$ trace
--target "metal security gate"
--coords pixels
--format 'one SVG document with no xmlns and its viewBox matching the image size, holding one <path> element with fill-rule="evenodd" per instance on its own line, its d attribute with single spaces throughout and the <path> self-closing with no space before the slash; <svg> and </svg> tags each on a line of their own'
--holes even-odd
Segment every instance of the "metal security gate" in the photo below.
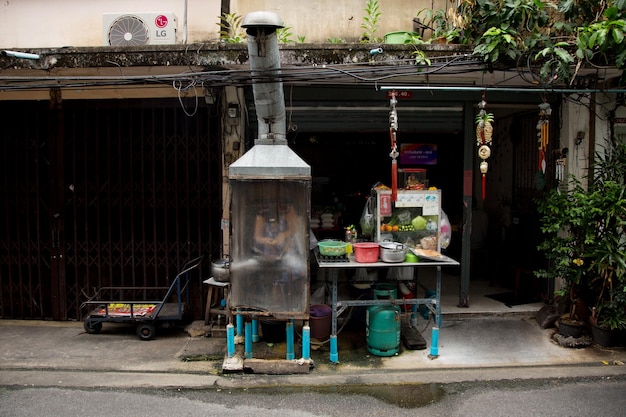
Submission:
<svg viewBox="0 0 626 417">
<path fill-rule="evenodd" d="M 200 108 L 194 117 L 186 117 L 177 100 L 67 101 L 55 104 L 26 102 L 0 103 L 5 118 L 13 122 L 0 135 L 2 151 L 0 172 L 4 173 L 0 189 L 3 204 L 0 215 L 0 318 L 80 319 L 79 304 L 97 287 L 114 285 L 137 286 L 165 286 L 183 263 L 198 255 L 213 256 L 220 250 L 221 186 L 220 162 L 221 148 L 217 133 L 217 120 L 209 117 L 208 108 Z M 195 317 L 202 317 L 202 284 L 196 281 L 192 290 Z"/>
</svg>

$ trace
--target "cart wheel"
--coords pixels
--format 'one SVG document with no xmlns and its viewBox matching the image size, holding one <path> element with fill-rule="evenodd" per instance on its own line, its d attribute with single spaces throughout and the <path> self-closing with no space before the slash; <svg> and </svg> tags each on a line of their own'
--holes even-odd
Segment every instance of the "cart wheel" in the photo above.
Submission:
<svg viewBox="0 0 626 417">
<path fill-rule="evenodd" d="M 85 320 L 84 323 L 84 327 L 85 331 L 89 334 L 95 334 L 100 333 L 100 332 L 102 328 L 102 322 L 92 322 L 89 320 Z"/>
<path fill-rule="evenodd" d="M 154 325 L 148 324 L 140 324 L 137 328 L 137 333 L 138 337 L 142 340 L 150 340 L 154 338 L 156 330 Z"/>
</svg>

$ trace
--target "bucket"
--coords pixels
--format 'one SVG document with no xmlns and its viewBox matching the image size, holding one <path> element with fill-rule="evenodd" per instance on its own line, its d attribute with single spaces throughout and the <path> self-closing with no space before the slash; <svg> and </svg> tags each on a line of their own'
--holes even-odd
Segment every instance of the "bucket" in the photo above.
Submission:
<svg viewBox="0 0 626 417">
<path fill-rule="evenodd" d="M 384 35 L 384 43 L 389 44 L 404 44 L 410 42 L 412 35 L 419 35 L 414 32 L 398 31 L 396 32 L 390 32 Z"/>
<path fill-rule="evenodd" d="M 362 242 L 353 244 L 353 248 L 356 262 L 363 263 L 373 263 L 378 261 L 380 247 L 378 243 L 370 242 Z"/>
<path fill-rule="evenodd" d="M 423 319 L 427 320 L 429 317 L 431 312 L 429 308 L 425 305 L 424 306 L 423 304 L 419 306 L 419 312 Z M 430 289 L 426 289 L 425 292 L 425 298 L 432 299 L 436 298 L 436 293 L 435 291 Z"/>
<path fill-rule="evenodd" d="M 402 282 L 398 284 L 400 291 L 400 298 L 407 300 L 413 299 L 414 298 L 414 294 L 410 287 L 404 283 L 403 284 Z M 403 304 L 402 307 L 402 311 L 404 312 L 408 312 L 412 311 L 414 305 L 410 304 Z"/>
<path fill-rule="evenodd" d="M 311 305 L 309 314 L 310 336 L 313 338 L 320 340 L 325 340 L 329 338 L 331 332 L 332 310 L 330 306 L 321 304 L 316 305 Z"/>
<path fill-rule="evenodd" d="M 377 283 L 374 289 L 373 295 L 374 299 L 397 299 L 397 289 L 394 284 L 386 283 Z"/>
</svg>

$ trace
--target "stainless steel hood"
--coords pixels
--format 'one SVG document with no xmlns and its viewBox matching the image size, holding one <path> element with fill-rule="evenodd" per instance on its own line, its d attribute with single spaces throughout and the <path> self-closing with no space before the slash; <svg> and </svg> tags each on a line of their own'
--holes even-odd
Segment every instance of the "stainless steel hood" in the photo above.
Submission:
<svg viewBox="0 0 626 417">
<path fill-rule="evenodd" d="M 233 180 L 248 179 L 311 179 L 311 167 L 304 161 L 292 150 L 286 145 L 264 145 L 256 144 L 247 152 L 230 166 L 229 171 L 229 178 Z"/>
<path fill-rule="evenodd" d="M 248 32 L 248 49 L 253 78 L 253 89 L 256 114 L 258 121 L 258 136 L 253 147 L 229 167 L 229 178 L 234 180 L 247 178 L 260 179 L 310 179 L 311 173 L 310 166 L 288 147 L 286 137 L 286 123 L 283 87 L 280 77 L 280 57 L 276 29 L 284 26 L 280 17 L 273 12 L 250 12 L 244 19 L 242 25 Z"/>
</svg>

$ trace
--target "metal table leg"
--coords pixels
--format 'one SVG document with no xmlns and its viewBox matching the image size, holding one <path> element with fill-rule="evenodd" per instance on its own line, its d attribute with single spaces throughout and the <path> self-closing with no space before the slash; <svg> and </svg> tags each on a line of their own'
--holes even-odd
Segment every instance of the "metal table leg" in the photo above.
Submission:
<svg viewBox="0 0 626 417">
<path fill-rule="evenodd" d="M 329 272 L 331 276 L 332 285 L 331 296 L 331 308 L 332 312 L 330 344 L 330 361 L 338 364 L 338 356 L 337 333 L 337 304 L 338 292 L 337 288 L 338 282 L 338 270 L 334 268 L 330 268 Z"/>
</svg>

